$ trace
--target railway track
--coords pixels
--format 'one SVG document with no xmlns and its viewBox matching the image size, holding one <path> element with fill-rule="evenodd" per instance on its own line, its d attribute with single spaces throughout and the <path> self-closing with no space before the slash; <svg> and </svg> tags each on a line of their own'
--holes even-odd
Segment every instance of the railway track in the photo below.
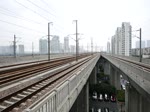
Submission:
<svg viewBox="0 0 150 112">
<path fill-rule="evenodd" d="M 75 57 L 69 57 L 67 58 L 59 59 L 55 60 L 48 62 L 50 61 L 46 61 L 39 63 L 35 63 L 33 64 L 32 62 L 32 65 L 22 66 L 18 68 L 19 67 L 12 68 L 8 70 L 1 70 L 0 73 L 0 87 L 2 87 L 13 83 L 14 82 L 29 78 L 30 77 L 32 77 L 40 73 L 42 73 L 54 68 L 65 64 L 69 62 L 71 62 L 75 60 Z M 81 56 L 78 58 L 83 58 L 84 56 L 85 55 Z"/>
<path fill-rule="evenodd" d="M 55 67 L 60 66 L 69 62 L 69 61 L 73 61 L 75 59 L 72 58 L 68 59 L 59 60 L 49 63 L 49 62 L 38 64 L 33 66 L 32 64 L 32 66 L 28 66 L 24 68 L 24 67 L 19 69 L 18 71 L 18 69 L 14 71 L 4 71 L 1 73 L 0 74 L 0 83 L 1 87 L 4 86 L 5 86 L 14 82 L 27 78 L 37 75 L 37 73 L 41 73 L 51 69 Z"/>
<path fill-rule="evenodd" d="M 0 66 L 0 72 L 3 71 L 7 71 L 5 70 L 10 71 L 12 70 L 13 72 L 16 68 L 17 71 L 18 67 L 21 68 L 22 67 L 23 68 L 29 66 L 34 66 L 38 64 L 49 63 L 49 61 L 47 60 L 40 60 L 38 61 L 24 62 L 25 63 L 12 64 L 8 65 Z M 51 59 L 50 63 L 51 62 L 58 61 L 64 59 L 69 58 L 67 59 L 75 57 L 73 56 L 66 56 L 68 57 L 59 58 Z"/>
<path fill-rule="evenodd" d="M 62 80 L 62 81 L 67 77 L 77 70 L 80 67 L 91 59 L 93 57 L 87 57 L 76 63 L 64 68 L 64 69 L 61 70 L 53 73 L 48 77 L 44 78 L 39 81 L 35 83 L 30 85 L 30 86 L 23 88 L 7 96 L 0 99 L 0 111 L 3 112 L 8 112 L 16 109 L 17 110 L 18 108 L 14 108 L 16 107 L 20 107 L 19 108 L 18 112 L 19 111 L 21 112 L 27 105 L 28 107 L 29 102 L 32 101 L 37 100 L 41 95 L 45 93 L 51 89 L 52 89 L 52 86 Z"/>
<path fill-rule="evenodd" d="M 140 69 L 150 72 L 150 65 L 139 62 L 134 61 L 122 58 L 113 56 L 112 57 L 118 60 L 122 61 L 126 63 L 132 64 L 134 66 L 138 67 Z"/>
</svg>

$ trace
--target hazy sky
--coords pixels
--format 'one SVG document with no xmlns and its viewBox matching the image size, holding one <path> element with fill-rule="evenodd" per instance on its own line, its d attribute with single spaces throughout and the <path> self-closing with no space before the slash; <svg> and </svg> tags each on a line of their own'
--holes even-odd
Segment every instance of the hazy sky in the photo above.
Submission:
<svg viewBox="0 0 150 112">
<path fill-rule="evenodd" d="M 104 46 L 106 49 L 106 44 L 108 40 L 114 35 L 117 27 L 120 27 L 122 22 L 130 22 L 132 26 L 132 30 L 136 30 L 142 27 L 142 40 L 146 40 L 150 39 L 150 0 L 0 0 L 0 45 L 8 45 L 12 44 L 14 33 L 16 36 L 18 41 L 17 44 L 24 44 L 28 51 L 31 47 L 33 42 L 36 50 L 38 50 L 38 45 L 39 41 L 38 41 L 41 37 L 46 38 L 47 32 L 47 26 L 48 22 L 53 22 L 53 25 L 51 27 L 51 35 L 60 35 L 60 41 L 63 42 L 63 38 L 69 34 L 75 34 L 75 23 L 73 23 L 73 20 L 78 20 L 78 32 L 84 34 L 79 36 L 81 38 L 80 45 L 87 46 L 88 43 L 90 45 L 91 36 L 93 39 L 93 44 L 99 46 Z M 71 38 L 75 38 L 75 36 L 70 36 L 70 44 L 76 43 Z M 133 48 L 137 39 L 138 38 L 133 38 Z M 138 32 L 134 33 L 138 36 Z"/>
</svg>

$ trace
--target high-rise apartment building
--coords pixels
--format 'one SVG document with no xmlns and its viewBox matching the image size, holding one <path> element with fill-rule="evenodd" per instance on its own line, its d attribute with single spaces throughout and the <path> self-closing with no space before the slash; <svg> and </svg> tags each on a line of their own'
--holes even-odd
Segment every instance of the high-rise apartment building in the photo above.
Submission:
<svg viewBox="0 0 150 112">
<path fill-rule="evenodd" d="M 131 54 L 131 32 L 132 28 L 129 22 L 123 22 L 121 27 L 118 27 L 115 34 L 112 38 L 111 40 L 111 44 L 112 54 L 121 55 L 130 56 Z"/>
<path fill-rule="evenodd" d="M 22 55 L 24 54 L 24 45 L 20 45 L 18 46 L 19 50 L 19 54 Z"/>
<path fill-rule="evenodd" d="M 147 40 L 147 47 L 150 47 L 150 40 Z"/>
<path fill-rule="evenodd" d="M 110 42 L 108 40 L 107 45 L 107 53 L 110 53 Z"/>
<path fill-rule="evenodd" d="M 47 54 L 48 52 L 48 43 L 47 39 L 40 39 L 39 42 L 39 53 L 42 54 Z"/>
<path fill-rule="evenodd" d="M 60 53 L 64 53 L 64 44 L 62 43 L 60 43 Z"/>
<path fill-rule="evenodd" d="M 10 45 L 12 46 L 0 46 L 0 55 L 13 55 L 14 50 L 14 46 Z"/>
<path fill-rule="evenodd" d="M 145 41 L 141 41 L 141 48 L 145 48 L 146 46 L 145 45 Z M 139 41 L 136 41 L 136 48 L 139 48 L 140 44 Z"/>
<path fill-rule="evenodd" d="M 111 41 L 111 53 L 114 54 L 115 54 L 115 36 L 112 36 Z"/>
<path fill-rule="evenodd" d="M 122 32 L 121 27 L 118 27 L 116 31 L 117 41 L 117 53 L 118 55 L 122 55 Z"/>
<path fill-rule="evenodd" d="M 69 53 L 69 37 L 64 37 L 64 51 L 65 53 Z"/>
<path fill-rule="evenodd" d="M 129 56 L 131 55 L 131 42 L 132 44 L 131 34 L 132 28 L 129 22 L 123 22 L 122 25 L 122 55 Z"/>
<path fill-rule="evenodd" d="M 52 44 L 50 44 L 51 46 L 51 53 L 60 53 L 60 45 L 59 36 L 56 35 L 54 36 L 53 37 L 50 43 Z"/>
<path fill-rule="evenodd" d="M 76 50 L 74 45 L 71 45 L 70 48 L 70 53 L 73 53 L 74 54 Z"/>
</svg>

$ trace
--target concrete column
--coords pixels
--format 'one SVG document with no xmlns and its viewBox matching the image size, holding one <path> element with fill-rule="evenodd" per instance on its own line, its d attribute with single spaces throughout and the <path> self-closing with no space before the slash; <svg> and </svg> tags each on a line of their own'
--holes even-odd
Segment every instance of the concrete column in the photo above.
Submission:
<svg viewBox="0 0 150 112">
<path fill-rule="evenodd" d="M 126 112 L 149 112 L 150 110 L 150 102 L 148 102 L 146 98 L 145 98 L 141 95 L 140 94 L 135 88 L 128 84 L 126 85 L 125 96 L 125 100 Z"/>
<path fill-rule="evenodd" d="M 126 97 L 128 100 L 129 101 L 125 103 L 128 105 L 128 110 L 127 108 L 128 111 L 126 112 L 139 112 L 140 108 L 139 110 L 140 104 L 140 96 L 138 92 L 130 85 L 126 85 L 129 86 L 125 89 L 128 91 L 127 95 L 128 93 L 128 97 Z"/>
<path fill-rule="evenodd" d="M 110 67 L 110 84 L 114 86 L 115 86 L 115 70 L 111 65 Z"/>
<path fill-rule="evenodd" d="M 121 90 L 120 75 L 120 74 L 116 69 L 114 73 L 115 81 L 115 86 L 117 90 Z"/>
<path fill-rule="evenodd" d="M 87 82 L 86 86 L 85 84 L 86 88 L 86 92 L 85 90 L 86 98 L 86 102 L 85 100 L 86 104 L 86 108 L 85 112 L 89 112 L 89 82 Z"/>
<path fill-rule="evenodd" d="M 126 84 L 125 95 L 125 112 L 128 112 L 129 108 L 128 106 L 129 104 L 129 100 L 128 102 L 129 98 L 129 84 Z"/>
<path fill-rule="evenodd" d="M 89 112 L 89 82 L 87 82 L 81 91 L 76 100 L 69 112 Z"/>
<path fill-rule="evenodd" d="M 97 65 L 97 73 L 100 73 L 100 68 L 99 70 L 100 63 L 95 64 Z"/>
<path fill-rule="evenodd" d="M 141 99 L 141 107 L 143 107 L 139 110 L 142 110 L 139 112 L 150 112 L 150 101 L 147 100 L 147 98 L 143 97 Z"/>
<path fill-rule="evenodd" d="M 90 80 L 90 84 L 96 84 L 97 82 L 97 69 L 96 65 L 93 69 L 89 79 Z"/>
<path fill-rule="evenodd" d="M 104 74 L 110 75 L 110 63 L 107 62 L 107 60 L 104 64 Z"/>
</svg>

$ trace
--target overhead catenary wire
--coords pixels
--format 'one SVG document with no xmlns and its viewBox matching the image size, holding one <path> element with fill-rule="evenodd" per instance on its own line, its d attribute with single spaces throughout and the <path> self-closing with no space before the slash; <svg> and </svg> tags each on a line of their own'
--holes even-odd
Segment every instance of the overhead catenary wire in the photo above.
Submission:
<svg viewBox="0 0 150 112">
<path fill-rule="evenodd" d="M 2 10 L 6 11 L 5 14 L 3 12 L 4 15 L 12 16 L 16 18 L 22 19 L 30 22 L 38 24 L 42 24 L 43 26 L 43 23 L 38 22 L 34 20 L 24 17 L 20 15 L 18 16 L 17 14 L 10 10 L 5 8 L 0 7 L 0 9 L 3 9 L 0 11 L 4 12 Z M 6 13 L 7 12 L 9 13 Z M 11 15 L 9 15 L 9 14 L 10 14 Z"/>
<path fill-rule="evenodd" d="M 11 25 L 13 25 L 27 30 L 31 30 L 39 33 L 46 34 L 44 32 L 38 31 L 27 27 L 15 24 L 7 21 L 1 20 L 0 21 Z"/>
<path fill-rule="evenodd" d="M 8 9 L 0 7 L 0 8 L 4 10 L 0 10 L 1 12 L 0 13 L 6 16 L 7 16 L 15 18 L 22 20 L 29 21 L 27 22 L 31 22 L 41 25 L 45 25 L 45 24 L 37 22 L 33 20 L 28 19 L 23 17 L 17 16 L 17 13 L 15 13 L 12 11 Z M 6 21 L 4 20 L 0 20 L 2 22 L 13 25 L 19 27 L 32 31 L 39 32 L 37 33 L 41 33 L 44 34 L 42 33 L 46 34 L 44 32 L 38 31 L 30 28 L 15 24 L 16 23 Z M 63 32 L 64 31 L 59 29 L 55 26 L 54 28 L 56 31 L 61 33 L 64 34 Z M 15 0 L 13 1 L 15 1 L 20 5 L 24 7 L 24 8 L 28 8 L 29 9 L 28 7 Z M 31 9 L 30 12 L 32 10 L 33 13 L 33 11 L 36 12 L 34 10 Z M 44 19 L 48 21 L 48 19 L 46 18 Z M 42 18 L 43 18 L 43 17 L 41 14 Z M 56 23 L 55 23 L 56 25 L 58 24 Z M 3 12 L 6 11 L 8 12 Z M 37 15 L 39 15 L 38 13 Z M 9 32 L 8 30 L 7 32 Z M 12 31 L 11 33 L 13 33 Z M 14 33 L 15 35 L 15 32 Z"/>
<path fill-rule="evenodd" d="M 44 19 L 48 22 L 49 21 L 53 21 L 40 14 L 34 10 L 33 10 L 26 6 L 16 0 L 14 0 L 16 3 L 23 7 L 27 9 L 40 16 L 40 17 Z M 61 26 L 55 23 L 55 24 L 61 28 L 62 30 L 63 28 Z"/>
<path fill-rule="evenodd" d="M 46 12 L 51 15 L 56 17 L 56 15 L 55 15 L 43 8 L 39 6 L 33 2 L 30 1 L 30 0 L 26 0 L 29 2 L 33 5 Z M 63 29 L 61 26 L 56 24 L 56 25 L 61 27 Z M 50 19 L 50 21 L 51 21 L 51 20 Z"/>
<path fill-rule="evenodd" d="M 55 15 L 41 7 L 34 3 L 29 0 L 26 0 L 29 2 L 33 5 L 46 12 L 51 15 L 57 17 Z"/>
<path fill-rule="evenodd" d="M 29 10 L 38 15 L 42 18 L 46 20 L 47 21 L 49 21 L 49 19 L 48 19 L 42 15 L 33 10 L 22 4 L 16 0 L 14 0 L 16 3 Z"/>
<path fill-rule="evenodd" d="M 47 4 L 49 3 L 47 3 L 43 0 L 39 0 L 44 4 L 50 9 L 55 12 L 57 12 L 51 8 L 49 7 L 52 7 Z"/>
<path fill-rule="evenodd" d="M 15 18 L 29 22 L 34 23 L 39 25 L 43 25 L 45 24 L 35 22 L 25 19 L 18 17 L 14 15 L 10 15 L 2 12 L 0 12 L 0 14 L 4 14 L 3 15 Z"/>
</svg>

